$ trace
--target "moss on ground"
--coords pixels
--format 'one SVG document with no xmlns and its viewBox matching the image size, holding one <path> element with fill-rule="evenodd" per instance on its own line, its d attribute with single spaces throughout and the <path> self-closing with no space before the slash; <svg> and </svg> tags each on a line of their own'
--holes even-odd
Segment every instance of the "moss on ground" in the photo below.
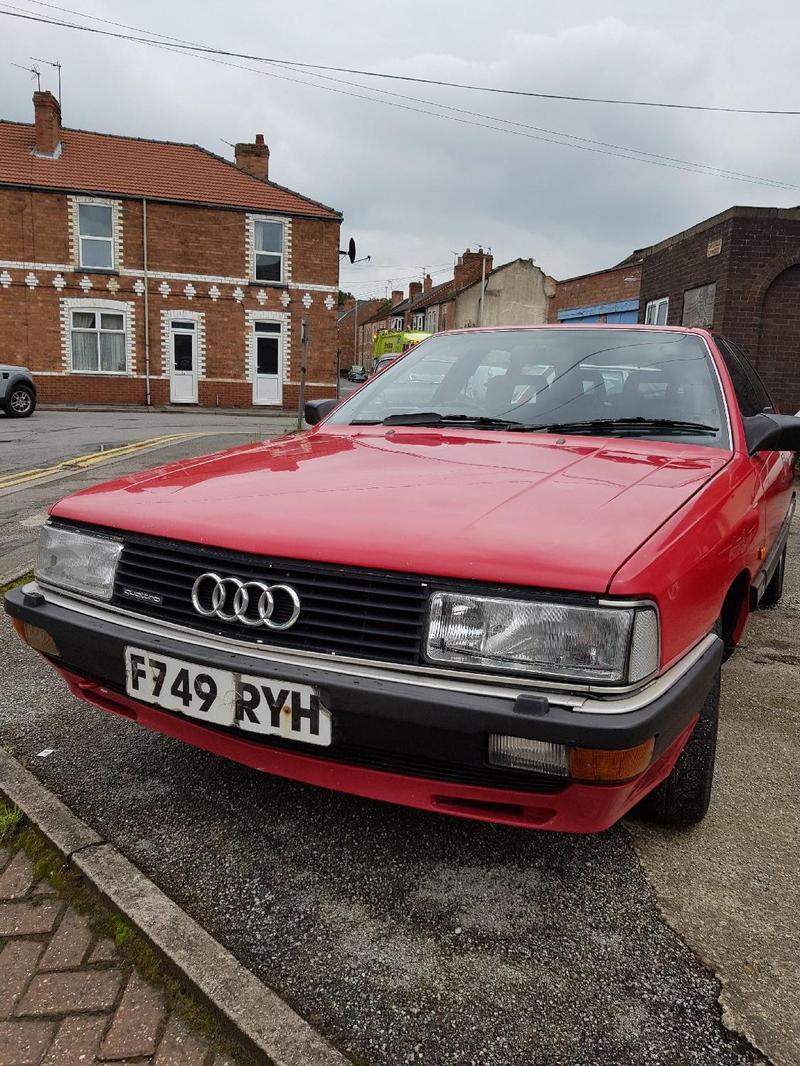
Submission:
<svg viewBox="0 0 800 1066">
<path fill-rule="evenodd" d="M 124 916 L 107 905 L 71 864 L 65 863 L 63 858 L 25 818 L 18 807 L 0 800 L 0 843 L 12 851 L 24 850 L 32 861 L 37 880 L 47 880 L 67 902 L 79 911 L 98 935 L 113 940 L 122 959 L 141 974 L 146 981 L 162 989 L 168 1008 L 180 1014 L 192 1028 L 202 1033 L 217 1050 L 226 1053 L 244 1066 L 257 1063 L 255 1057 L 220 1028 L 212 1012 L 186 991 L 163 958 Z"/>
</svg>

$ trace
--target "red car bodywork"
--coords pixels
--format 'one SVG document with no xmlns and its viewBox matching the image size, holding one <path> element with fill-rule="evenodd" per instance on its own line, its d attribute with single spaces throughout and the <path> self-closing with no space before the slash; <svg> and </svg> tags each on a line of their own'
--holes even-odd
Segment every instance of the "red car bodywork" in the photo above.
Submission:
<svg viewBox="0 0 800 1066">
<path fill-rule="evenodd" d="M 248 553 L 473 581 L 655 600 L 660 610 L 662 674 L 711 632 L 723 612 L 728 645 L 737 641 L 746 622 L 752 586 L 784 522 L 793 490 L 793 461 L 788 453 L 748 453 L 736 397 L 725 364 L 710 335 L 693 329 L 706 341 L 716 365 L 730 416 L 732 450 L 650 440 L 411 427 L 320 425 L 292 437 L 169 465 L 79 492 L 55 505 L 51 513 L 57 519 Z M 359 795 L 511 824 L 578 831 L 597 830 L 613 823 L 670 772 L 690 733 L 691 723 L 641 776 L 616 786 L 571 783 L 558 793 L 544 794 L 446 783 L 322 760 L 217 731 L 134 701 L 106 688 L 99 679 L 62 669 L 73 692 L 105 709 L 136 718 L 141 724 L 269 772 Z"/>
</svg>

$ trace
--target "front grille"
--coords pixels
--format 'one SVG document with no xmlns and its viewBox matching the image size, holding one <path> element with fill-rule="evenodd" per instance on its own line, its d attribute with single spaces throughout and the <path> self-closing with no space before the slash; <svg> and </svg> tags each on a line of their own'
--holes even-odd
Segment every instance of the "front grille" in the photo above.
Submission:
<svg viewBox="0 0 800 1066">
<path fill-rule="evenodd" d="M 410 664 L 418 663 L 429 595 L 428 584 L 421 578 L 332 565 L 274 559 L 160 539 L 127 535 L 117 570 L 113 602 L 124 609 L 196 629 L 255 643 L 264 643 L 293 649 Z M 284 632 L 199 616 L 192 605 L 191 592 L 195 580 L 208 570 L 247 581 L 292 585 L 301 600 L 299 620 Z M 160 604 L 122 594 L 122 589 L 163 597 Z"/>
</svg>

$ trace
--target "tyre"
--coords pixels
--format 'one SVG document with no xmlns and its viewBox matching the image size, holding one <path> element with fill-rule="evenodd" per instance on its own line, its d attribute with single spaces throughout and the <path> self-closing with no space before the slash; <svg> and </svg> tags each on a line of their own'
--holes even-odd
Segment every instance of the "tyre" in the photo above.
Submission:
<svg viewBox="0 0 800 1066">
<path fill-rule="evenodd" d="M 779 559 L 777 567 L 759 602 L 759 607 L 768 607 L 777 604 L 781 599 L 783 592 L 787 550 L 785 547 Z"/>
<path fill-rule="evenodd" d="M 36 399 L 33 390 L 25 385 L 15 385 L 5 400 L 4 408 L 8 416 L 14 418 L 25 418 L 33 414 L 36 406 Z"/>
<path fill-rule="evenodd" d="M 671 826 L 690 826 L 702 820 L 709 807 L 713 780 L 719 713 L 720 689 L 720 671 L 718 671 L 700 712 L 700 717 L 692 734 L 669 776 L 637 805 L 635 812 L 647 820 Z"/>
</svg>

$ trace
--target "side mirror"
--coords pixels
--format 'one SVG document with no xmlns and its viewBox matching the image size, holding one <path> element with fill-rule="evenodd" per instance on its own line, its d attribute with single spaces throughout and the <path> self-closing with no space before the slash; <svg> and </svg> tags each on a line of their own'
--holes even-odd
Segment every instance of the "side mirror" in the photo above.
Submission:
<svg viewBox="0 0 800 1066">
<path fill-rule="evenodd" d="M 770 414 L 760 414 L 742 418 L 749 455 L 760 451 L 800 451 L 800 417 L 788 415 Z"/>
<path fill-rule="evenodd" d="M 314 425 L 318 423 L 337 405 L 338 401 L 334 398 L 308 400 L 304 406 L 304 416 L 305 420 L 308 425 Z"/>
</svg>

